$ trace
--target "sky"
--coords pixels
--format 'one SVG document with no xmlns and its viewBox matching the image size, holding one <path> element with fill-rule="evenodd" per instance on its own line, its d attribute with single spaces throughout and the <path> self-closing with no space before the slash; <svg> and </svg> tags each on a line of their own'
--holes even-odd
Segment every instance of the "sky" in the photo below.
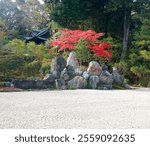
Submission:
<svg viewBox="0 0 150 146">
<path fill-rule="evenodd" d="M 42 3 L 45 3 L 41 0 L 38 0 Z"/>
</svg>

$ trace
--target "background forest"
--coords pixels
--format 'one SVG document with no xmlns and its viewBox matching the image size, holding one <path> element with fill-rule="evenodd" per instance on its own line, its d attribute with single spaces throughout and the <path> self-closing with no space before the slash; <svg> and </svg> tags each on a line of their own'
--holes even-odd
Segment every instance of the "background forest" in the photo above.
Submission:
<svg viewBox="0 0 150 146">
<path fill-rule="evenodd" d="M 51 48 L 49 41 L 56 40 L 59 35 L 59 30 L 66 28 L 73 30 L 94 30 L 96 33 L 101 32 L 106 34 L 98 40 L 112 45 L 112 59 L 103 63 L 108 65 L 110 69 L 115 65 L 122 73 L 123 71 L 127 83 L 137 86 L 147 86 L 150 79 L 150 0 L 42 0 L 0 0 L 0 79 L 1 83 L 15 79 L 42 79 L 45 74 L 49 72 L 51 59 L 58 53 L 56 52 L 48 53 Z M 49 40 L 44 44 L 38 45 L 33 42 L 26 43 L 24 37 L 33 30 L 38 30 L 45 29 L 49 29 L 51 36 Z M 78 45 L 77 53 L 82 63 L 82 68 L 86 68 L 87 52 L 85 50 L 85 46 L 84 42 L 80 42 Z"/>
</svg>

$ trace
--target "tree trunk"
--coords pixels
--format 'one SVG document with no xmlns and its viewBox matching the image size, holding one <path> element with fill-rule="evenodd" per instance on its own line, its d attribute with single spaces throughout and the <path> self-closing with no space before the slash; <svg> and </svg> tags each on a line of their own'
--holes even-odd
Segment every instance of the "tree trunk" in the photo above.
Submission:
<svg viewBox="0 0 150 146">
<path fill-rule="evenodd" d="M 105 14 L 105 31 L 106 37 L 110 36 L 108 34 L 108 22 L 109 18 L 108 14 Z"/>
<path fill-rule="evenodd" d="M 126 7 L 125 9 L 124 20 L 124 32 L 123 43 L 123 47 L 121 56 L 121 60 L 124 60 L 126 58 L 128 47 L 129 33 L 130 28 L 131 14 L 131 10 L 127 11 Z"/>
</svg>

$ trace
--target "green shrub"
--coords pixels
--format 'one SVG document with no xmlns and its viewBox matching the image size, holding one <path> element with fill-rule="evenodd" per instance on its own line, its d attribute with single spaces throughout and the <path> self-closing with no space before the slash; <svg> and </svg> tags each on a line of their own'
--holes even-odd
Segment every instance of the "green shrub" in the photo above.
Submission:
<svg viewBox="0 0 150 146">
<path fill-rule="evenodd" d="M 50 59 L 48 59 L 44 58 L 42 61 L 42 63 L 40 71 L 41 74 L 44 75 L 47 73 L 49 73 L 50 69 Z"/>
<path fill-rule="evenodd" d="M 148 83 L 150 79 L 150 63 L 149 65 L 150 57 L 150 52 L 145 50 L 141 50 L 139 49 L 130 54 L 129 59 L 130 71 L 132 75 L 132 76 L 136 76 L 134 78 L 134 83 L 135 81 L 137 85 L 138 84 L 141 86 L 147 86 Z"/>
<path fill-rule="evenodd" d="M 0 74 L 1 78 L 5 80 L 10 79 L 16 78 L 23 79 L 27 79 L 32 78 L 30 79 L 35 79 L 36 77 L 41 78 L 44 76 L 45 72 L 47 72 L 48 68 L 48 67 L 44 69 L 46 62 L 47 60 L 47 63 L 50 63 L 50 57 L 48 53 L 48 49 L 50 49 L 45 46 L 47 45 L 37 45 L 33 42 L 31 42 L 27 44 L 24 41 L 16 39 L 11 41 L 10 41 L 1 52 L 0 55 L 1 55 L 0 66 L 1 70 Z"/>
<path fill-rule="evenodd" d="M 39 71 L 41 67 L 41 64 L 39 60 L 35 60 L 29 63 L 26 63 L 23 69 L 23 72 L 22 72 L 25 78 L 26 77 L 27 78 L 28 77 L 32 77 L 30 76 L 35 77 L 39 75 Z"/>
<path fill-rule="evenodd" d="M 111 37 L 106 37 L 108 38 L 103 38 L 102 41 L 106 43 L 111 45 L 112 46 L 112 50 L 111 48 L 110 51 L 112 54 L 112 59 L 108 61 L 108 64 L 111 66 L 115 65 L 113 64 L 115 63 L 119 63 L 120 61 L 121 51 L 122 45 L 122 41 L 120 40 L 115 39 Z"/>
<path fill-rule="evenodd" d="M 90 50 L 85 47 L 90 44 L 89 43 L 89 42 L 82 40 L 80 40 L 77 44 L 75 51 L 77 55 L 77 57 L 79 61 L 80 65 L 84 65 L 83 64 L 91 61 L 93 57 L 93 56 L 90 51 Z"/>
<path fill-rule="evenodd" d="M 10 87 L 11 85 L 11 83 L 9 82 L 0 82 L 0 87 Z"/>
</svg>

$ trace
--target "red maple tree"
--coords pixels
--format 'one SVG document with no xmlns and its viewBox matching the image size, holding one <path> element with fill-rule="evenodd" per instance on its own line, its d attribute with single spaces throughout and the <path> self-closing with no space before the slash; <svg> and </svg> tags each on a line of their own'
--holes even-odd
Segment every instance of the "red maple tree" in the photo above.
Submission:
<svg viewBox="0 0 150 146">
<path fill-rule="evenodd" d="M 78 42 L 80 40 L 88 41 L 91 45 L 86 46 L 87 49 L 91 49 L 89 50 L 97 55 L 97 57 L 102 58 L 107 60 L 111 59 L 112 55 L 112 54 L 107 50 L 111 48 L 111 45 L 103 43 L 99 43 L 98 40 L 98 38 L 104 35 L 103 33 L 96 33 L 95 31 L 89 30 L 88 31 L 74 30 L 65 29 L 61 31 L 61 34 L 56 41 L 54 41 L 50 42 L 50 45 L 54 47 L 57 46 L 59 48 L 58 51 L 59 52 L 66 50 L 66 49 L 71 51 L 75 49 Z"/>
</svg>

